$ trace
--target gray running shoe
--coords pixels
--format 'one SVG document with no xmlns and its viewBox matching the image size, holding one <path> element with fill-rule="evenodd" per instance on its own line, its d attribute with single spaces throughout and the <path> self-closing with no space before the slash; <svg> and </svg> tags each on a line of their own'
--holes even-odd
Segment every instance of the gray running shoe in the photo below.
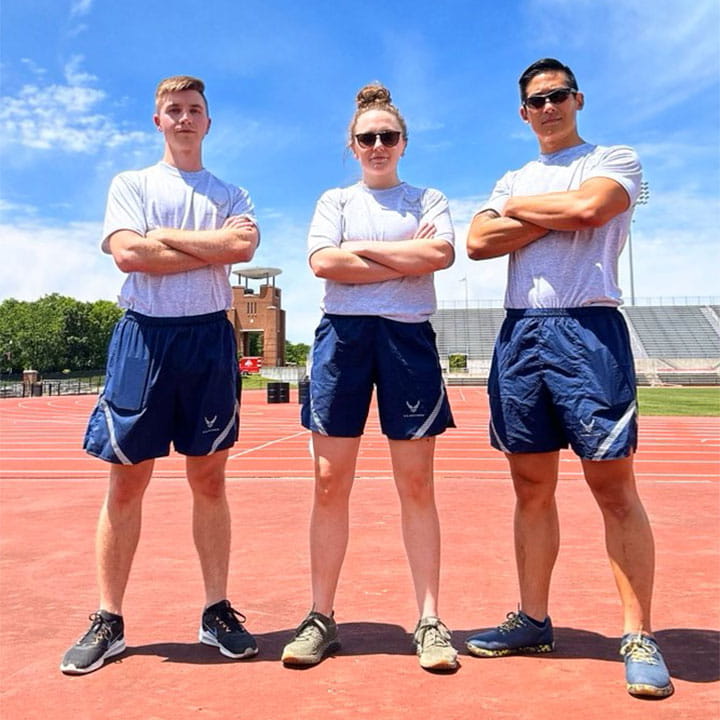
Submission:
<svg viewBox="0 0 720 720">
<path fill-rule="evenodd" d="M 437 617 L 430 616 L 420 619 L 414 633 L 414 642 L 421 667 L 428 670 L 453 670 L 457 668 L 457 652 L 451 642 L 451 635 L 448 629 Z"/>
<path fill-rule="evenodd" d="M 217 647 L 222 655 L 235 659 L 242 659 L 251 657 L 259 653 L 255 639 L 244 627 L 246 619 L 244 615 L 233 608 L 228 600 L 223 600 L 205 609 L 202 614 L 198 637 L 200 643 Z"/>
<path fill-rule="evenodd" d="M 62 672 L 68 674 L 86 674 L 94 671 L 102 667 L 106 660 L 123 652 L 126 647 L 124 636 L 124 624 L 122 616 L 109 613 L 103 610 L 98 611 L 89 616 L 91 624 L 87 632 L 65 654 L 60 666 Z"/>
<path fill-rule="evenodd" d="M 337 626 L 334 618 L 334 614 L 329 617 L 312 610 L 297 628 L 293 640 L 285 646 L 281 659 L 285 665 L 298 666 L 307 666 L 314 665 L 320 662 L 326 654 L 339 649 L 340 645 L 337 635 Z"/>
</svg>

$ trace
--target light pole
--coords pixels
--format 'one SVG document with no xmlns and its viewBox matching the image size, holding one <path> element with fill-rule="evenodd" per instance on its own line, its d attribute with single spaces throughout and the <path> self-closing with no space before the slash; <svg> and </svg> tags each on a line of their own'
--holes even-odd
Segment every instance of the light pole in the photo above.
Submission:
<svg viewBox="0 0 720 720">
<path fill-rule="evenodd" d="M 631 230 L 634 219 L 633 217 L 628 233 L 628 249 L 629 261 L 630 283 L 631 305 L 635 306 L 634 273 L 632 243 L 632 232 Z M 640 187 L 640 192 L 636 201 L 635 206 L 648 204 L 650 194 L 648 182 L 642 180 Z"/>
<path fill-rule="evenodd" d="M 466 274 L 464 277 L 460 279 L 460 283 L 464 283 L 465 309 L 464 317 L 465 337 L 465 348 L 466 362 L 469 351 L 469 326 L 468 299 L 468 279 Z"/>
</svg>

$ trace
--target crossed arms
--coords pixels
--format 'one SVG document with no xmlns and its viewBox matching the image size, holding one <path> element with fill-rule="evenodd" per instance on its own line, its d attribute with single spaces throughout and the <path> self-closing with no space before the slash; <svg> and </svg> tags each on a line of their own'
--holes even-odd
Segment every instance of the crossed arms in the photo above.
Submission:
<svg viewBox="0 0 720 720">
<path fill-rule="evenodd" d="M 625 189 L 611 178 L 595 177 L 585 181 L 578 190 L 523 196 L 515 196 L 508 198 L 500 216 L 493 210 L 482 211 L 473 218 L 467 237 L 467 251 L 470 258 L 476 260 L 501 256 L 528 245 L 553 230 L 572 231 L 599 227 L 629 208 L 630 199 Z"/>
<path fill-rule="evenodd" d="M 258 242 L 258 232 L 255 223 L 244 214 L 228 217 L 221 228 L 210 230 L 185 230 L 169 228 L 159 228 L 151 230 L 144 236 L 130 230 L 120 230 L 113 233 L 108 239 L 111 253 L 118 268 L 124 272 L 143 272 L 151 274 L 171 274 L 191 270 L 210 265 L 243 262 L 251 260 Z"/>
<path fill-rule="evenodd" d="M 454 252 L 452 245 L 443 239 L 435 237 L 436 229 L 432 223 L 422 223 L 412 239 L 392 242 L 354 240 L 342 241 L 341 247 L 323 248 L 313 253 L 310 258 L 310 266 L 317 277 L 323 278 L 346 284 L 365 284 L 385 281 L 406 276 L 421 276 L 449 266 L 453 262 Z"/>
</svg>

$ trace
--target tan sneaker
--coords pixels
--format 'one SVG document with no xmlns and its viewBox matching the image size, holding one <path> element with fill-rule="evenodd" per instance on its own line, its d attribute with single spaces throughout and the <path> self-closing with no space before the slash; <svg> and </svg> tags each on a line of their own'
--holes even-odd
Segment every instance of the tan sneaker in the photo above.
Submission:
<svg viewBox="0 0 720 720">
<path fill-rule="evenodd" d="M 457 668 L 457 652 L 451 643 L 451 634 L 445 625 L 436 617 L 431 616 L 420 619 L 414 633 L 414 642 L 421 667 L 428 670 L 453 670 Z"/>
<path fill-rule="evenodd" d="M 333 616 L 328 617 L 312 610 L 298 627 L 292 641 L 285 646 L 281 659 L 284 664 L 298 666 L 307 666 L 319 663 L 326 653 L 339 649 L 340 645 L 337 636 L 337 626 Z"/>
</svg>

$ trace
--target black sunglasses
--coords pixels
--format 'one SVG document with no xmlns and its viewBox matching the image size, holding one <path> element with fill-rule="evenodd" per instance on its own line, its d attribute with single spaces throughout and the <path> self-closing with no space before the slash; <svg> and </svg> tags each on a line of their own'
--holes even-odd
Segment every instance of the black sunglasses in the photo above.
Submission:
<svg viewBox="0 0 720 720">
<path fill-rule="evenodd" d="M 376 133 L 372 132 L 360 133 L 354 136 L 356 140 L 361 147 L 368 148 L 374 147 L 378 138 L 384 147 L 393 147 L 397 145 L 400 139 L 402 133 L 399 131 L 384 131 Z"/>
<path fill-rule="evenodd" d="M 554 105 L 558 105 L 564 103 L 572 93 L 573 96 L 578 92 L 571 88 L 560 88 L 545 94 L 540 94 L 527 97 L 523 104 L 534 109 L 542 109 L 548 101 Z"/>
</svg>

